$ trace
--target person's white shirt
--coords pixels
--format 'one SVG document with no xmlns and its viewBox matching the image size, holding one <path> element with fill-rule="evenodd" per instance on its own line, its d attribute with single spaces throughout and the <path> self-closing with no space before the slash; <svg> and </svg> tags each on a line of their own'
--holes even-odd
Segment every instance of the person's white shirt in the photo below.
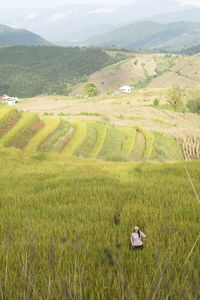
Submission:
<svg viewBox="0 0 200 300">
<path fill-rule="evenodd" d="M 141 238 L 142 237 L 146 237 L 146 236 L 141 230 L 140 233 L 140 238 L 138 234 L 139 233 L 133 232 L 131 235 L 131 242 L 132 246 L 139 246 L 143 245 Z"/>
</svg>

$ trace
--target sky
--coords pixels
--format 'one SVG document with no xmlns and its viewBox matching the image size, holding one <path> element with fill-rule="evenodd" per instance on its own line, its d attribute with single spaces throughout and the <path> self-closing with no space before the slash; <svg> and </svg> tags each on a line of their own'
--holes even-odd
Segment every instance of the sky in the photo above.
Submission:
<svg viewBox="0 0 200 300">
<path fill-rule="evenodd" d="M 52 0 L 33 0 L 35 1 L 29 0 L 0 0 L 0 8 L 2 7 L 3 8 L 30 7 L 44 8 L 45 7 L 53 7 L 71 4 L 97 4 L 107 6 L 115 6 L 122 5 L 136 1 L 140 1 L 138 0 L 108 0 L 110 1 L 104 0 L 56 0 L 58 1 Z M 184 6 L 185 5 L 189 5 L 200 6 L 200 0 L 173 0 L 180 3 Z M 150 1 L 152 0 L 147 0 Z"/>
<path fill-rule="evenodd" d="M 7 7 L 11 8 L 22 7 L 35 7 L 39 8 L 50 7 L 56 7 L 64 5 L 68 5 L 73 4 L 71 5 L 78 4 L 97 4 L 107 6 L 115 5 L 117 6 L 119 5 L 133 2 L 138 0 L 108 0 L 110 1 L 104 0 L 56 0 L 58 1 L 52 0 L 33 0 L 35 1 L 29 0 L 0 0 L 0 7 Z"/>
</svg>

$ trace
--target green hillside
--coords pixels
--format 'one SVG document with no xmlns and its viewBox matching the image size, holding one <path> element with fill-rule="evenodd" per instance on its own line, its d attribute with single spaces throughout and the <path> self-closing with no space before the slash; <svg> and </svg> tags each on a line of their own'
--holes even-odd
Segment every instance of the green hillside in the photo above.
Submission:
<svg viewBox="0 0 200 300">
<path fill-rule="evenodd" d="M 200 23 L 184 22 L 178 22 L 174 23 L 162 24 L 151 21 L 142 21 L 144 22 L 139 22 L 129 25 L 120 28 L 100 36 L 94 37 L 85 41 L 85 45 L 101 46 L 110 45 L 114 45 L 126 48 L 133 49 L 147 49 L 160 50 L 170 52 L 176 52 L 180 51 L 184 48 L 199 44 L 200 40 Z"/>
<path fill-rule="evenodd" d="M 26 30 L 22 29 L 17 29 L 9 27 L 4 25 L 0 25 L 0 47 L 5 46 L 3 47 L 10 46 L 20 45 L 29 46 L 50 45 L 52 44 L 38 35 Z"/>
<path fill-rule="evenodd" d="M 100 49 L 71 48 L 53 47 L 44 46 L 34 47 L 29 47 L 17 46 L 0 49 L 0 94 L 14 95 L 20 97 L 30 97 L 41 94 L 67 94 L 67 83 L 73 84 L 87 80 L 89 75 L 109 65 L 117 62 L 120 58 L 112 57 Z"/>
</svg>

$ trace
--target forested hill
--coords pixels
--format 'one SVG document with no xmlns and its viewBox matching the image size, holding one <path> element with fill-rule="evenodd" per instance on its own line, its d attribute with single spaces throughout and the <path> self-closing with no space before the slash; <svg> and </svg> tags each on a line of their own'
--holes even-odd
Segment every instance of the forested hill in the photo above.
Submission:
<svg viewBox="0 0 200 300">
<path fill-rule="evenodd" d="M 189 55 L 193 55 L 199 53 L 200 53 L 200 44 L 195 46 L 182 50 L 184 51 L 181 51 L 185 54 Z"/>
<path fill-rule="evenodd" d="M 17 29 L 3 25 L 0 25 L 0 46 L 13 46 L 17 45 L 32 46 L 46 45 L 50 45 L 52 44 L 48 42 L 40 36 L 29 31 L 22 29 Z"/>
<path fill-rule="evenodd" d="M 76 48 L 65 48 L 48 46 L 30 47 L 17 46 L 17 47 L 0 48 L 0 94 L 5 94 L 3 93 L 20 97 L 30 97 L 41 94 L 51 94 L 55 93 L 60 94 L 66 94 L 67 92 L 66 87 L 67 83 L 74 84 L 86 80 L 89 75 L 105 67 L 118 61 L 119 59 L 110 56 L 100 49 Z"/>
</svg>

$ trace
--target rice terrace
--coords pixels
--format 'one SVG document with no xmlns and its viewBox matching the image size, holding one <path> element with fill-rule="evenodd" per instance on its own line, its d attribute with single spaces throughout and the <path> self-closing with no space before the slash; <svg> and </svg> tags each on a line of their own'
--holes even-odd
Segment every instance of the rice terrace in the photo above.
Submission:
<svg viewBox="0 0 200 300">
<path fill-rule="evenodd" d="M 198 194 L 199 190 L 199 116 L 167 111 L 164 119 L 158 108 L 145 107 L 140 101 L 140 94 L 145 95 L 148 91 L 150 99 L 154 90 L 137 92 L 137 105 L 134 95 L 113 97 L 99 96 L 91 100 L 76 100 L 59 97 L 41 97 L 22 101 L 16 108 L 4 106 L 0 108 L 1 186 L 1 276 L 1 297 L 8 299 L 166 299 L 180 299 L 186 294 L 197 299 L 199 294 L 199 270 L 200 254 L 197 246 L 190 251 L 198 233 L 199 225 L 199 205 L 184 168 L 186 166 Z M 145 231 L 147 237 L 143 253 L 134 253 L 129 249 L 130 235 L 133 224 L 139 224 Z M 49 112 L 42 111 L 42 105 L 49 108 Z M 146 109 L 153 110 L 152 116 L 146 113 Z M 126 116 L 124 105 L 129 108 Z M 81 112 L 82 104 L 87 112 Z M 98 105 L 104 107 L 103 111 L 99 110 Z M 120 113 L 120 109 L 124 110 L 122 118 Z M 110 106 L 114 106 L 114 116 Z M 160 114 L 158 120 L 155 111 Z"/>
<path fill-rule="evenodd" d="M 105 5 L 83 0 L 83 4 L 75 4 L 69 0 L 62 6 L 57 2 L 34 0 L 34 11 L 31 3 L 24 4 L 22 0 L 8 0 L 5 5 L 0 4 L 4 25 L 0 25 L 0 231 L 0 300 L 196 300 L 200 300 L 200 24 L 200 8 L 186 1 L 166 0 L 159 2 L 155 0 L 115 1 Z"/>
</svg>

